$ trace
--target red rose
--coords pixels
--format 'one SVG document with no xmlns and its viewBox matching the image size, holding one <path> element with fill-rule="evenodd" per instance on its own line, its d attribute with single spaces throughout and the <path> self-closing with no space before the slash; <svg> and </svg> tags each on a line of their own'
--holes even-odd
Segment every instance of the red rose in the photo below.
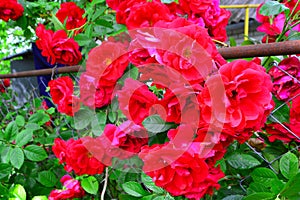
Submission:
<svg viewBox="0 0 300 200">
<path fill-rule="evenodd" d="M 197 92 L 193 90 L 194 89 L 186 86 L 183 86 L 183 82 L 179 84 L 170 85 L 169 88 L 166 88 L 162 99 L 160 99 L 155 103 L 162 106 L 157 108 L 159 109 L 153 108 L 151 113 L 157 113 L 167 122 L 173 122 L 179 124 L 183 123 L 193 125 L 191 124 L 199 125 L 196 123 L 200 120 L 196 118 L 199 116 L 199 108 L 196 96 Z"/>
<path fill-rule="evenodd" d="M 114 86 L 119 78 L 123 75 L 125 70 L 129 64 L 128 57 L 124 44 L 117 42 L 103 42 L 100 46 L 93 48 L 89 53 L 88 59 L 86 65 L 86 69 L 89 74 L 94 74 L 94 77 L 100 81 L 100 85 L 105 87 L 110 86 Z"/>
<path fill-rule="evenodd" d="M 80 105 L 78 97 L 74 96 L 73 93 L 73 82 L 71 78 L 67 76 L 63 77 L 61 77 L 57 79 L 53 80 L 50 81 L 48 85 L 49 85 L 50 89 L 50 94 L 54 103 L 57 104 L 59 112 L 64 113 L 70 116 L 72 116 L 80 109 Z"/>
<path fill-rule="evenodd" d="M 197 25 L 203 27 L 207 28 L 210 35 L 213 38 L 220 41 L 224 41 L 227 39 L 226 30 L 226 26 L 230 17 L 230 12 L 224 9 L 219 7 L 219 1 L 211 0 L 180 0 L 179 3 L 181 10 L 185 12 L 182 14 L 177 12 L 177 14 L 183 15 L 187 15 L 187 19 Z"/>
<path fill-rule="evenodd" d="M 54 145 L 52 148 L 54 153 L 59 159 L 61 163 L 65 163 L 65 167 L 66 171 L 71 172 L 72 170 L 78 175 L 82 175 L 86 174 L 90 175 L 101 174 L 106 166 L 102 163 L 107 160 L 104 160 L 105 156 L 104 157 L 105 149 L 101 145 L 102 143 L 97 141 L 97 140 L 89 137 L 85 137 L 78 140 L 75 140 L 72 138 L 67 141 L 64 141 L 58 138 L 54 140 Z"/>
<path fill-rule="evenodd" d="M 268 124 L 265 126 L 265 130 L 266 132 L 269 136 L 268 138 L 270 142 L 273 142 L 277 140 L 283 141 L 284 143 L 288 143 L 294 140 L 298 142 L 300 142 L 300 140 L 298 139 L 291 133 L 286 129 L 287 127 L 289 130 L 289 124 L 285 123 L 282 125 L 278 123 L 270 123 L 272 124 Z M 286 127 L 285 129 L 284 126 Z M 300 133 L 299 135 L 298 138 L 300 135 Z"/>
<path fill-rule="evenodd" d="M 56 14 L 56 16 L 60 21 L 62 24 L 66 23 L 66 29 L 69 30 L 70 30 L 82 27 L 86 22 L 86 18 L 83 18 L 82 16 L 85 12 L 84 10 L 79 7 L 73 2 L 65 2 L 67 3 L 62 3 L 60 6 L 60 8 Z M 81 29 L 76 31 L 75 30 L 75 34 L 80 32 L 83 30 Z"/>
<path fill-rule="evenodd" d="M 79 47 L 77 43 L 73 38 L 69 38 L 64 30 L 60 30 L 53 33 L 53 31 L 45 29 L 44 25 L 39 24 L 37 28 L 36 29 L 36 34 L 38 38 L 36 42 L 37 47 L 42 51 L 41 54 L 46 57 L 47 57 L 47 61 L 51 63 L 52 65 L 56 63 L 58 63 L 68 65 L 74 65 L 78 64 L 81 60 L 82 56 L 79 50 Z"/>
<path fill-rule="evenodd" d="M 147 1 L 145 0 L 124 0 L 119 4 L 117 9 L 116 10 L 116 19 L 117 23 L 122 24 L 126 24 L 126 21 L 130 13 L 132 7 L 137 4 L 144 3 Z"/>
<path fill-rule="evenodd" d="M 233 129 L 236 137 L 237 136 L 242 133 L 247 133 L 243 141 L 251 136 L 251 131 L 259 130 L 264 124 L 268 115 L 273 108 L 272 93 L 271 95 L 272 83 L 270 77 L 265 71 L 263 67 L 253 62 L 248 62 L 244 60 L 237 60 L 222 66 L 219 71 L 222 78 L 225 90 L 225 94 L 219 94 L 226 111 L 226 115 L 223 119 L 219 115 L 221 114 L 215 111 L 212 115 L 212 110 L 211 93 L 216 96 L 215 92 L 220 93 L 218 88 L 216 88 L 215 83 L 218 76 L 211 76 L 206 82 L 206 84 L 202 92 L 198 97 L 199 102 L 201 102 L 201 116 L 205 123 L 210 123 L 211 121 L 217 121 L 224 124 L 224 128 L 229 130 Z M 209 88 L 215 88 L 217 91 L 209 91 Z"/>
<path fill-rule="evenodd" d="M 64 175 L 60 180 L 60 181 L 64 187 L 64 189 L 62 190 L 56 190 L 58 189 L 51 191 L 51 192 L 49 196 L 49 200 L 64 200 L 76 198 L 80 198 L 84 196 L 85 194 L 85 192 L 81 186 L 79 181 L 74 179 L 70 176 L 68 175 Z"/>
<path fill-rule="evenodd" d="M 298 58 L 296 57 L 290 57 L 282 60 L 278 65 L 279 66 L 274 66 L 270 69 L 269 73 L 273 79 L 273 94 L 280 100 L 285 101 L 292 97 L 300 88 L 300 62 Z"/>
<path fill-rule="evenodd" d="M 208 34 L 207 29 L 198 26 L 182 18 L 177 18 L 171 22 L 167 22 L 161 21 L 155 24 L 155 27 L 168 28 L 183 34 L 190 38 L 192 40 L 196 40 L 197 44 L 203 48 L 213 61 L 214 60 L 217 66 L 218 67 L 226 63 L 224 59 L 217 50 L 216 46 Z M 183 39 L 181 35 L 178 35 L 181 37 L 166 34 L 166 38 L 163 38 L 164 46 L 168 47 L 168 49 L 176 44 L 176 47 L 172 48 L 181 48 L 182 53 L 179 55 L 182 55 L 179 61 L 183 63 L 179 63 L 171 64 L 173 60 L 164 61 L 160 64 L 164 64 L 167 66 L 174 66 L 175 70 L 177 67 L 187 71 L 182 71 L 188 74 L 190 77 L 192 73 L 195 77 L 195 75 L 192 71 L 189 75 L 189 69 L 193 66 L 185 65 L 187 66 L 182 65 L 188 63 L 181 61 L 187 58 L 184 57 L 190 58 L 189 57 L 191 50 L 199 51 L 201 50 L 198 46 L 191 48 L 194 45 L 189 45 L 183 46 L 186 44 L 181 42 L 183 41 L 178 41 L 178 39 Z M 192 52 L 196 55 L 198 55 L 202 52 Z M 177 43 L 173 44 L 175 40 Z M 163 56 L 167 59 L 166 55 Z M 171 53 L 167 52 L 169 54 Z M 203 79 L 203 77 L 200 78 Z M 189 42 L 191 41 L 186 41 Z"/>
<path fill-rule="evenodd" d="M 22 5 L 17 2 L 17 0 L 4 0 L 0 1 L 0 19 L 1 19 L 7 22 L 9 19 L 16 20 L 23 15 L 24 9 Z"/>
<path fill-rule="evenodd" d="M 217 181 L 225 175 L 218 169 L 211 166 L 209 168 L 204 159 L 200 158 L 198 154 L 193 152 L 188 151 L 184 152 L 184 150 L 172 148 L 174 146 L 167 143 L 163 145 L 153 145 L 150 147 L 147 146 L 143 147 L 139 157 L 144 161 L 143 171 L 150 176 L 156 185 L 163 188 L 168 191 L 171 195 L 176 196 L 184 195 L 188 198 L 199 199 L 207 193 L 212 194 L 213 188 L 219 188 Z M 160 165 L 165 167 L 156 168 L 155 167 Z"/>
<path fill-rule="evenodd" d="M 299 139 L 300 135 L 300 96 L 298 96 L 292 100 L 292 103 L 290 111 L 290 127 L 293 132 L 298 136 Z"/>
<path fill-rule="evenodd" d="M 117 94 L 118 96 L 119 106 L 124 115 L 130 120 L 136 123 L 137 124 L 141 124 L 145 118 L 149 116 L 149 111 L 152 105 L 156 102 L 157 98 L 153 93 L 149 91 L 148 86 L 138 81 L 134 80 L 130 78 L 126 78 L 124 86 Z"/>
<path fill-rule="evenodd" d="M 138 4 L 133 5 L 130 9 L 130 12 L 128 18 L 127 18 L 125 23 L 128 29 L 130 30 L 136 28 L 147 27 L 151 27 L 157 22 L 161 20 L 167 21 L 171 21 L 173 17 L 172 16 L 167 6 L 160 2 L 156 1 L 152 1 L 150 2 L 146 2 Z"/>
<path fill-rule="evenodd" d="M 116 157 L 121 159 L 125 159 L 135 155 L 135 154 L 140 152 L 142 146 L 148 144 L 148 138 L 147 131 L 142 127 L 138 125 L 137 125 L 130 121 L 127 121 L 118 126 L 111 124 L 106 125 L 105 130 L 104 128 L 103 136 L 107 137 L 110 142 L 110 145 L 108 150 L 107 151 L 108 155 L 112 157 Z"/>
<path fill-rule="evenodd" d="M 80 79 L 79 85 L 80 87 L 80 99 L 83 104 L 91 108 L 100 108 L 109 104 L 110 104 L 111 100 L 114 97 L 112 96 L 114 89 L 114 84 L 113 86 L 109 86 L 101 85 L 99 81 L 94 77 L 95 76 L 85 72 L 81 74 Z"/>
<path fill-rule="evenodd" d="M 0 80 L 0 91 L 1 93 L 5 93 L 6 92 L 6 88 L 10 86 L 10 80 L 11 79 L 8 78 Z"/>
</svg>

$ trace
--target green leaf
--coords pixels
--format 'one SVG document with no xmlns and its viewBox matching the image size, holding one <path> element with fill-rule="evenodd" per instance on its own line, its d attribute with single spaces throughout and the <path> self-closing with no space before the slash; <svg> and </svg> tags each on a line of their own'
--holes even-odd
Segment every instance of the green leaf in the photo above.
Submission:
<svg viewBox="0 0 300 200">
<path fill-rule="evenodd" d="M 250 40 L 246 40 L 242 42 L 241 45 L 241 46 L 254 45 L 254 42 Z"/>
<path fill-rule="evenodd" d="M 237 45 L 236 40 L 232 37 L 229 38 L 230 43 L 230 47 L 238 46 Z"/>
<path fill-rule="evenodd" d="M 155 184 L 152 180 L 152 178 L 143 173 L 141 175 L 141 179 L 143 183 L 146 187 L 152 191 L 157 194 L 161 194 L 164 193 L 164 190 L 161 188 L 155 185 Z"/>
<path fill-rule="evenodd" d="M 49 171 L 43 171 L 38 173 L 37 181 L 41 183 L 43 185 L 47 187 L 51 187 L 55 186 L 57 182 L 57 178 L 55 174 L 53 172 Z"/>
<path fill-rule="evenodd" d="M 279 194 L 282 189 L 284 188 L 285 184 L 284 182 L 278 179 L 273 179 L 275 180 L 271 181 L 271 192 L 275 194 Z"/>
<path fill-rule="evenodd" d="M 98 21 L 97 19 L 95 23 L 98 25 L 110 28 L 114 27 L 112 26 L 114 25 L 110 22 L 104 19 L 98 19 Z"/>
<path fill-rule="evenodd" d="M 106 113 L 104 112 L 97 112 L 96 115 L 96 117 L 94 117 L 91 123 L 92 130 L 94 135 L 99 136 L 103 133 L 106 123 L 107 119 Z"/>
<path fill-rule="evenodd" d="M 93 0 L 92 2 L 92 6 L 93 5 L 99 4 L 105 2 L 105 0 Z"/>
<path fill-rule="evenodd" d="M 10 159 L 11 151 L 12 151 L 12 147 L 10 146 L 4 146 L 2 150 L 0 155 L 1 159 L 1 162 L 4 163 L 9 163 Z"/>
<path fill-rule="evenodd" d="M 47 113 L 51 115 L 55 113 L 55 108 L 53 107 L 49 108 L 46 110 L 46 114 Z"/>
<path fill-rule="evenodd" d="M 10 199 L 21 200 L 26 200 L 26 192 L 23 186 L 19 184 L 16 185 L 9 190 L 9 193 Z"/>
<path fill-rule="evenodd" d="M 291 30 L 288 37 L 288 40 L 300 40 L 300 32 L 292 30 Z"/>
<path fill-rule="evenodd" d="M 274 200 L 276 197 L 276 195 L 272 193 L 260 192 L 261 193 L 256 193 L 249 195 L 242 199 L 245 200 Z"/>
<path fill-rule="evenodd" d="M 149 195 L 145 196 L 139 199 L 142 200 L 153 200 L 155 196 L 156 195 Z"/>
<path fill-rule="evenodd" d="M 51 20 L 54 25 L 55 31 L 60 30 L 64 30 L 65 29 L 64 26 L 59 20 L 54 13 L 53 15 L 52 13 L 52 17 Z"/>
<path fill-rule="evenodd" d="M 7 197 L 8 193 L 9 193 L 7 188 L 0 183 L 0 198 L 2 195 L 3 198 Z"/>
<path fill-rule="evenodd" d="M 94 116 L 94 114 L 91 110 L 87 108 L 88 109 L 81 109 L 77 112 L 75 113 L 74 118 L 74 124 L 76 129 L 81 130 L 85 128 L 91 123 L 92 119 L 91 115 L 92 116 Z"/>
<path fill-rule="evenodd" d="M 282 156 L 282 158 L 280 160 L 279 167 L 280 165 L 280 170 L 282 174 L 285 178 L 289 179 L 296 175 L 298 172 L 299 162 L 297 157 L 293 153 L 289 152 Z"/>
<path fill-rule="evenodd" d="M 257 166 L 261 164 L 261 162 L 252 156 L 247 154 L 234 153 L 228 157 L 227 156 L 227 161 L 233 168 L 238 169 L 250 169 Z"/>
<path fill-rule="evenodd" d="M 243 198 L 243 196 L 241 195 L 232 195 L 228 196 L 222 199 L 223 200 L 242 200 Z"/>
<path fill-rule="evenodd" d="M 91 39 L 92 38 L 90 38 L 86 35 L 82 33 L 79 34 L 74 37 L 75 41 L 80 45 L 78 46 L 84 46 L 90 43 Z"/>
<path fill-rule="evenodd" d="M 18 126 L 21 127 L 25 125 L 25 120 L 23 116 L 20 115 L 16 116 L 16 117 L 15 121 Z"/>
<path fill-rule="evenodd" d="M 130 182 L 123 183 L 122 186 L 123 190 L 128 194 L 135 197 L 141 197 L 149 195 L 149 193 L 144 190 L 142 186 L 138 183 L 133 181 L 128 181 Z"/>
<path fill-rule="evenodd" d="M 85 191 L 91 194 L 92 194 L 96 195 L 98 191 L 99 187 L 99 184 L 96 178 L 92 176 L 90 176 L 87 178 L 82 179 L 81 184 L 81 185 Z"/>
<path fill-rule="evenodd" d="M 33 134 L 32 130 L 28 129 L 26 129 L 17 134 L 16 139 L 16 144 L 21 147 L 25 145 L 30 141 L 32 140 Z"/>
<path fill-rule="evenodd" d="M 259 12 L 261 15 L 268 16 L 274 16 L 283 12 L 285 12 L 286 16 L 288 15 L 290 11 L 289 8 L 277 1 L 269 1 L 265 3 L 264 3 L 260 9 Z"/>
<path fill-rule="evenodd" d="M 11 173 L 12 167 L 8 164 L 4 163 L 0 163 L 0 179 L 2 179 L 9 175 Z"/>
<path fill-rule="evenodd" d="M 106 9 L 106 7 L 104 6 L 99 8 L 95 11 L 95 12 L 92 17 L 92 21 L 94 22 L 97 18 L 103 14 Z"/>
<path fill-rule="evenodd" d="M 42 125 L 49 121 L 50 120 L 50 116 L 43 111 L 38 111 L 38 112 L 32 115 L 30 116 L 32 117 L 30 117 L 28 122 L 33 123 L 35 123 L 41 126 Z"/>
<path fill-rule="evenodd" d="M 258 182 L 254 182 L 250 183 L 250 184 L 247 190 L 247 194 L 257 193 L 262 192 L 271 192 L 271 190 L 263 184 Z"/>
<path fill-rule="evenodd" d="M 289 120 L 289 109 L 288 105 L 283 102 L 280 101 L 275 98 L 273 98 L 273 99 L 275 103 L 276 104 L 275 109 L 277 109 L 277 107 L 282 106 L 277 110 L 275 110 L 277 111 L 271 114 L 273 116 L 269 116 L 269 119 L 272 121 L 277 123 L 277 121 L 273 118 L 275 118 L 282 123 L 287 122 L 288 124 Z M 284 104 L 283 106 L 281 105 Z"/>
<path fill-rule="evenodd" d="M 38 124 L 34 123 L 27 123 L 25 126 L 25 128 L 30 130 L 33 131 L 37 130 L 41 128 Z"/>
<path fill-rule="evenodd" d="M 131 67 L 130 69 L 126 71 L 122 77 L 118 80 L 118 84 L 119 83 L 122 85 L 124 85 L 124 83 L 127 78 L 131 78 L 135 80 L 138 78 L 139 74 L 138 68 L 136 67 Z"/>
<path fill-rule="evenodd" d="M 273 180 L 277 180 L 278 178 L 276 174 L 271 170 L 267 168 L 262 168 L 262 167 L 260 168 L 256 168 L 251 174 L 251 176 L 254 181 L 255 182 L 263 184 L 267 187 L 271 187 L 272 183 Z"/>
<path fill-rule="evenodd" d="M 32 161 L 41 161 L 47 158 L 48 156 L 46 152 L 42 147 L 35 145 L 31 145 L 27 146 L 24 150 L 24 151 L 26 158 L 27 158 Z"/>
<path fill-rule="evenodd" d="M 108 113 L 108 118 L 111 123 L 114 123 L 116 121 L 117 117 L 117 112 L 111 111 Z"/>
<path fill-rule="evenodd" d="M 148 131 L 152 133 L 160 133 L 168 130 L 175 127 L 176 126 L 172 123 L 167 123 L 158 115 L 154 115 L 147 117 L 142 123 L 143 125 L 147 130 Z"/>
<path fill-rule="evenodd" d="M 294 177 L 290 179 L 283 189 L 281 193 L 281 195 L 289 199 L 290 200 L 299 200 L 300 198 L 300 193 L 299 189 L 300 181 L 300 173 L 299 173 L 294 176 Z"/>
<path fill-rule="evenodd" d="M 20 169 L 24 162 L 24 154 L 22 150 L 19 148 L 17 147 L 13 149 L 11 153 L 10 160 L 11 163 L 13 167 L 18 168 L 16 169 Z"/>
<path fill-rule="evenodd" d="M 9 123 L 5 129 L 4 137 L 7 141 L 11 141 L 15 139 L 14 138 L 18 132 L 18 128 L 16 122 L 13 121 Z"/>
</svg>

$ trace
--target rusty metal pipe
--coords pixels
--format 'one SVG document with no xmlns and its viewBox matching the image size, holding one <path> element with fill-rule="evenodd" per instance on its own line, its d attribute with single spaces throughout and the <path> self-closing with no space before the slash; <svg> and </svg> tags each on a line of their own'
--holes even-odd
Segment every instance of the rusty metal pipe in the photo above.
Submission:
<svg viewBox="0 0 300 200">
<path fill-rule="evenodd" d="M 55 69 L 49 68 L 51 69 L 34 70 L 19 72 L 12 73 L 10 74 L 0 74 L 0 79 L 9 78 L 16 78 L 27 77 L 38 76 L 51 75 L 52 73 L 56 74 L 69 73 L 73 73 L 81 71 L 85 71 L 84 70 L 81 66 L 75 65 L 77 66 L 71 66 L 56 68 Z"/>
<path fill-rule="evenodd" d="M 226 59 L 244 58 L 257 57 L 272 56 L 279 55 L 283 55 L 300 54 L 300 40 L 295 40 L 293 41 L 288 41 L 276 43 L 264 44 L 253 45 L 233 47 L 222 48 L 218 49 L 221 55 Z M 14 73 L 10 74 L 0 74 L 0 79 L 7 78 L 15 78 L 26 77 L 37 76 L 50 75 L 53 73 L 53 69 L 45 69 L 41 70 L 35 70 L 19 72 Z M 55 74 L 70 73 L 75 73 L 81 71 L 81 72 L 85 70 L 80 66 L 68 66 L 66 67 L 61 67 L 54 70 Z"/>
<path fill-rule="evenodd" d="M 293 41 L 287 41 L 275 43 L 263 44 L 252 45 L 244 46 L 231 47 L 227 48 L 222 48 L 218 49 L 218 50 L 222 56 L 226 59 L 242 58 L 261 57 L 268 56 L 283 55 L 300 54 L 300 40 L 295 40 Z"/>
</svg>

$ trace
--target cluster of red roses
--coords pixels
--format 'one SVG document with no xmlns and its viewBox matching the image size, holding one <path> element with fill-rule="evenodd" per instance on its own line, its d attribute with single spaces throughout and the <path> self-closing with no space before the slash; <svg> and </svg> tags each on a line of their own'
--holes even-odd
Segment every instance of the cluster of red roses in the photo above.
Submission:
<svg viewBox="0 0 300 200">
<path fill-rule="evenodd" d="M 44 25 L 40 24 L 36 29 L 36 34 L 38 38 L 36 42 L 37 47 L 41 50 L 41 54 L 46 57 L 48 62 L 52 64 L 52 65 L 56 63 L 67 65 L 76 65 L 81 61 L 82 57 L 78 44 L 73 38 L 69 38 L 65 30 L 59 30 L 55 32 L 51 30 L 46 30 Z M 60 8 L 56 14 L 56 16 L 62 24 L 66 24 L 66 29 L 72 31 L 74 36 L 75 35 L 81 32 L 84 24 L 86 23 L 86 18 L 82 17 L 85 11 L 77 6 L 74 2 L 67 2 L 61 4 Z"/>
<path fill-rule="evenodd" d="M 127 25 L 132 39 L 130 43 L 125 45 L 118 42 L 104 42 L 90 52 L 86 65 L 86 72 L 81 75 L 79 83 L 80 91 L 80 102 L 91 109 L 103 107 L 110 104 L 112 99 L 116 94 L 119 104 L 119 108 L 128 120 L 118 126 L 111 124 L 106 125 L 103 134 L 97 138 L 84 137 L 77 140 L 71 139 L 67 141 L 56 139 L 53 151 L 68 172 L 73 171 L 79 175 L 101 173 L 106 166 L 110 166 L 112 157 L 123 159 L 136 155 L 144 161 L 143 171 L 152 178 L 155 184 L 165 189 L 175 196 L 183 195 L 191 199 L 199 199 L 206 194 L 212 194 L 214 188 L 220 188 L 218 181 L 225 175 L 215 163 L 226 154 L 226 149 L 233 140 L 237 140 L 242 143 L 250 138 L 253 132 L 261 129 L 274 106 L 272 99 L 272 84 L 270 76 L 266 73 L 265 69 L 254 61 L 237 60 L 230 63 L 226 62 L 218 52 L 206 29 L 199 25 L 199 19 L 195 21 L 190 20 L 202 11 L 209 10 L 215 1 L 210 1 L 206 4 L 190 4 L 190 12 L 187 19 L 175 16 L 167 6 L 158 1 L 147 2 L 132 1 L 128 0 L 120 2 L 107 2 L 111 7 L 117 10 L 117 20 Z M 58 105 L 58 109 L 71 115 L 79 109 L 76 105 L 77 98 L 72 97 L 73 86 L 64 76 L 55 80 L 51 81 L 50 92 L 53 99 Z M 143 128 L 142 122 L 149 116 L 154 114 L 159 115 L 164 121 L 176 124 L 177 128 L 164 131 L 168 142 L 148 146 L 148 139 L 151 135 Z M 129 62 L 135 65 L 140 73 L 137 80 L 130 78 L 125 79 L 123 86 L 117 82 L 124 74 Z M 178 5 L 186 5 L 182 2 Z"/>
<path fill-rule="evenodd" d="M 177 4 L 175 2 L 164 4 L 158 0 L 153 1 L 139 0 L 127 0 L 123 1 L 115 0 L 108 0 L 107 3 L 113 10 L 116 10 L 116 19 L 118 23 L 125 24 L 129 30 L 130 29 L 145 27 L 151 27 L 157 22 L 161 20 L 171 22 L 177 18 L 186 16 L 188 21 L 192 22 L 197 25 L 203 27 L 207 28 L 210 35 L 213 38 L 220 41 L 226 41 L 226 32 L 225 28 L 228 22 L 230 16 L 230 12 L 226 10 L 219 7 L 219 0 L 210 0 L 206 1 L 192 0 L 179 0 Z"/>
<path fill-rule="evenodd" d="M 0 19 L 1 19 L 7 22 L 9 19 L 16 20 L 22 16 L 24 11 L 24 9 L 22 5 L 17 2 L 17 0 L 3 0 L 1 1 L 0 2 Z"/>
<path fill-rule="evenodd" d="M 0 80 L 0 91 L 1 93 L 5 93 L 6 92 L 6 88 L 10 86 L 10 79 L 7 78 L 7 79 Z"/>
<path fill-rule="evenodd" d="M 292 56 L 282 60 L 278 65 L 279 66 L 274 66 L 270 69 L 269 73 L 273 79 L 273 83 L 274 83 L 272 92 L 277 99 L 282 101 L 289 102 L 291 99 L 291 105 L 289 105 L 290 109 L 290 123 L 284 123 L 285 128 L 281 124 L 277 123 L 268 124 L 266 127 L 266 133 L 270 134 L 269 139 L 271 142 L 277 140 L 275 139 L 281 140 L 287 143 L 293 140 L 300 142 L 300 117 L 299 119 L 300 113 L 300 62 L 298 58 L 294 56 Z"/>
<path fill-rule="evenodd" d="M 257 29 L 258 31 L 266 33 L 266 34 L 261 41 L 265 43 L 268 42 L 268 43 L 275 42 L 278 37 L 283 31 L 283 29 L 285 25 L 286 16 L 283 10 L 283 12 L 277 15 L 273 16 L 265 16 L 261 14 L 260 15 L 260 10 L 264 3 L 262 3 L 258 8 L 256 12 L 256 20 L 261 23 L 262 23 Z M 291 10 L 289 11 L 294 11 L 292 16 L 290 18 L 290 26 L 291 26 L 295 25 L 292 30 L 295 31 L 299 32 L 300 30 L 300 25 L 298 24 L 294 24 L 298 21 L 297 17 L 299 14 L 300 9 L 300 5 L 299 2 L 297 8 L 296 5 L 298 1 L 299 0 L 283 0 L 281 3 Z M 285 37 L 289 35 L 290 31 L 289 31 L 285 33 Z"/>
</svg>

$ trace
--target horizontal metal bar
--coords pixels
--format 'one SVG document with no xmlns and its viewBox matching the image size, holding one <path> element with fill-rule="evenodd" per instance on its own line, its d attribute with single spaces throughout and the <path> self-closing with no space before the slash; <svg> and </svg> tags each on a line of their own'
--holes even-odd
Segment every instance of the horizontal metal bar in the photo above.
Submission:
<svg viewBox="0 0 300 200">
<path fill-rule="evenodd" d="M 300 54 L 300 40 L 296 40 L 292 41 L 287 41 L 275 43 L 263 44 L 251 45 L 245 46 L 229 47 L 219 48 L 218 50 L 222 56 L 226 59 L 248 58 L 255 57 L 260 57 L 280 55 L 285 55 Z M 15 78 L 26 77 L 37 76 L 50 75 L 53 73 L 57 74 L 66 73 L 73 73 L 80 72 L 84 71 L 84 68 L 80 66 L 69 66 L 65 67 L 62 67 L 54 69 L 33 70 L 29 71 L 17 72 L 10 74 L 0 74 L 0 79 L 7 78 Z"/>
<path fill-rule="evenodd" d="M 254 45 L 242 46 L 223 48 L 218 49 L 218 50 L 222 56 L 226 59 L 242 58 L 261 57 L 269 56 L 284 55 L 300 54 L 300 40 L 295 40 L 293 41 L 287 41 L 275 43 L 261 44 Z"/>
<path fill-rule="evenodd" d="M 78 65 L 74 66 L 71 66 L 55 68 L 54 70 L 53 68 L 38 70 L 34 70 L 18 72 L 13 73 L 9 74 L 0 74 L 0 79 L 9 78 L 19 78 L 26 77 L 39 76 L 52 75 L 54 72 L 54 74 L 71 73 L 75 73 L 81 71 L 85 71 L 85 69 Z"/>
<path fill-rule="evenodd" d="M 232 9 L 230 8 L 235 9 L 252 8 L 256 8 L 259 7 L 260 4 L 244 4 L 239 5 L 220 5 L 221 9 L 222 8 Z"/>
</svg>

